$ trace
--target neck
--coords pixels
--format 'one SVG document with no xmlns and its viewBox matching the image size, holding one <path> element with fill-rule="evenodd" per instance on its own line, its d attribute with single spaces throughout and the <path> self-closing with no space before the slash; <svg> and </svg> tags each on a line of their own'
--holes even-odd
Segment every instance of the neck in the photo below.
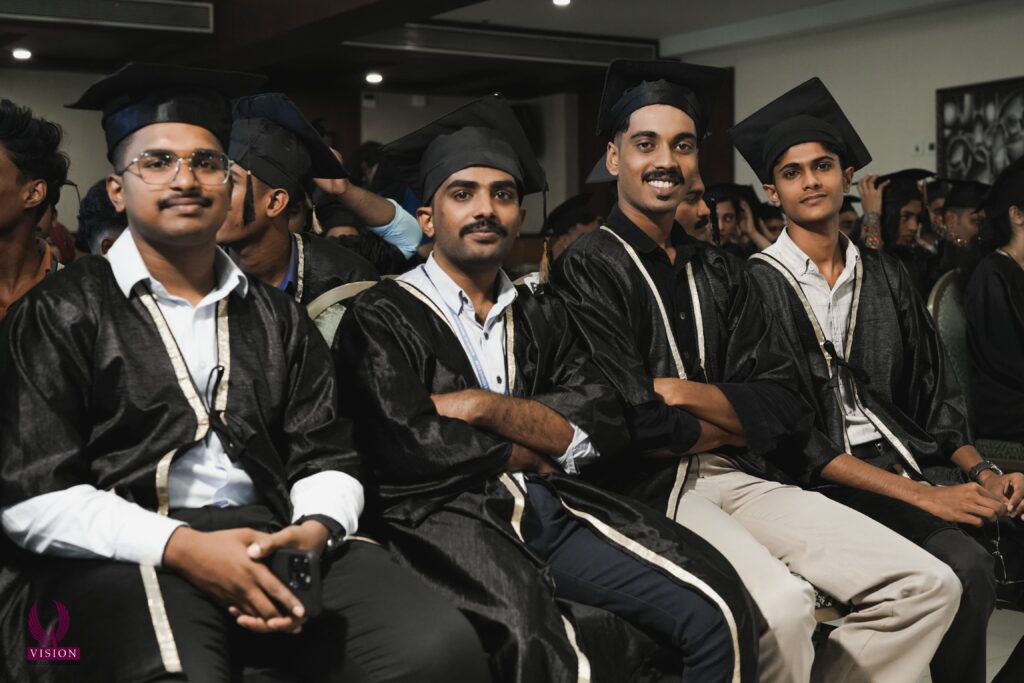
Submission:
<svg viewBox="0 0 1024 683">
<path fill-rule="evenodd" d="M 12 229 L 0 233 L 0 291 L 13 292 L 19 290 L 19 283 L 32 278 L 39 268 L 44 255 L 39 252 L 34 226 L 32 220 L 27 220 Z"/>
<path fill-rule="evenodd" d="M 216 251 L 216 243 L 213 237 L 206 243 L 194 245 L 180 245 L 151 244 L 139 236 L 137 232 L 131 231 L 131 235 L 150 274 L 164 286 L 169 294 L 184 299 L 194 306 L 213 289 L 216 283 L 215 263 Z"/>
<path fill-rule="evenodd" d="M 291 257 L 291 234 L 285 226 L 271 224 L 253 239 L 230 245 L 231 249 L 237 254 L 239 266 L 243 272 L 271 286 L 278 286 L 287 275 Z"/>
<path fill-rule="evenodd" d="M 1003 251 L 1010 255 L 1023 269 L 1024 267 L 1024 227 L 1018 228 L 1014 227 L 1010 241 L 1003 247 Z"/>
<path fill-rule="evenodd" d="M 804 226 L 790 222 L 787 229 L 790 238 L 815 264 L 832 287 L 845 267 L 844 252 L 841 247 L 838 214 L 819 224 L 808 226 Z"/>
<path fill-rule="evenodd" d="M 664 250 L 668 251 L 672 249 L 671 240 L 671 233 L 674 222 L 674 210 L 657 214 L 649 214 L 620 198 L 618 207 L 629 220 L 654 241 Z"/>
<path fill-rule="evenodd" d="M 472 303 L 479 321 L 484 322 L 490 310 L 496 302 L 496 282 L 500 266 L 496 267 L 489 265 L 471 269 L 456 265 L 446 258 L 444 254 L 435 249 L 433 253 L 435 260 L 440 268 L 466 293 Z"/>
</svg>

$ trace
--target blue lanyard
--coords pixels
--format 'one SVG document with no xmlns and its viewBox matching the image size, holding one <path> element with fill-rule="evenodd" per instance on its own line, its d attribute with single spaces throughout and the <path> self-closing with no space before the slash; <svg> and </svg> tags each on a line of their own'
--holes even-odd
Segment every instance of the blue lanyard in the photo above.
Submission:
<svg viewBox="0 0 1024 683">
<path fill-rule="evenodd" d="M 464 350 L 470 361 L 478 381 L 482 388 L 488 391 L 493 391 L 482 365 L 481 361 L 474 346 L 470 341 L 459 315 L 448 303 L 425 269 L 422 271 L 435 290 L 439 299 L 448 311 L 454 324 Z M 508 392 L 504 390 L 498 393 L 504 394 Z"/>
</svg>

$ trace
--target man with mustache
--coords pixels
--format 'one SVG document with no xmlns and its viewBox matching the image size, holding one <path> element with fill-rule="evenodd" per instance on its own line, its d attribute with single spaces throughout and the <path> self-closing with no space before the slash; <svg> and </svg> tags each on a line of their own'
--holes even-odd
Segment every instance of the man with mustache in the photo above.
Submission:
<svg viewBox="0 0 1024 683">
<path fill-rule="evenodd" d="M 108 195 L 129 224 L 104 258 L 83 259 L 36 288 L 16 307 L 0 331 L 0 452 L 4 457 L 0 501 L 4 534 L 0 583 L 3 680 L 204 681 L 228 682 L 248 666 L 275 669 L 304 680 L 415 681 L 488 680 L 477 638 L 460 614 L 374 544 L 347 539 L 357 531 L 363 503 L 359 455 L 351 448 L 349 423 L 337 414 L 335 381 L 328 349 L 303 312 L 283 293 L 246 277 L 214 243 L 228 209 L 231 184 L 225 147 L 231 123 L 228 95 L 256 86 L 255 76 L 163 65 L 131 64 L 91 86 L 72 107 L 101 111 L 112 172 L 107 180 Z M 25 619 L 30 603 L 48 604 L 58 597 L 72 618 L 62 644 L 81 648 L 81 661 L 65 667 L 40 662 L 29 672 L 16 670 L 25 659 Z M 265 563 L 272 553 L 286 549 L 307 552 L 306 577 L 321 570 L 321 594 L 300 602 L 299 578 L 280 580 Z"/>
<path fill-rule="evenodd" d="M 878 523 L 824 497 L 790 485 L 793 463 L 784 455 L 800 443 L 811 419 L 807 405 L 791 387 L 796 378 L 789 347 L 739 263 L 720 249 L 691 240 L 672 220 L 686 188 L 672 181 L 693 172 L 719 70 L 677 63 L 624 61 L 610 65 L 599 118 L 601 133 L 608 137 L 608 171 L 618 176 L 619 202 L 601 230 L 578 239 L 555 268 L 551 283 L 566 301 L 594 359 L 624 399 L 632 447 L 620 457 L 599 460 L 582 475 L 610 489 L 635 496 L 705 538 L 732 562 L 769 625 L 760 642 L 761 681 L 914 681 L 931 656 L 960 596 L 957 581 L 947 567 Z M 815 597 L 808 581 L 857 609 L 856 615 L 833 631 L 816 657 L 812 643 Z M 782 455 L 774 459 L 764 457 L 777 449 Z"/>
<path fill-rule="evenodd" d="M 675 220 L 689 236 L 696 240 L 707 243 L 713 243 L 713 233 L 710 216 L 710 209 L 705 199 L 705 186 L 699 172 L 686 179 L 686 193 L 676 210 Z"/>
<path fill-rule="evenodd" d="M 334 347 L 344 403 L 355 417 L 356 437 L 379 484 L 379 506 L 386 528 L 381 534 L 404 561 L 452 598 L 478 628 L 497 680 L 518 682 L 623 681 L 638 675 L 636 639 L 621 634 L 626 625 L 607 614 L 614 613 L 670 649 L 668 662 L 684 665 L 684 681 L 755 681 L 758 618 L 731 568 L 706 542 L 636 502 L 612 495 L 570 476 L 618 453 L 626 442 L 619 400 L 580 350 L 558 299 L 512 284 L 501 268 L 525 218 L 522 196 L 547 189 L 544 175 L 509 104 L 495 95 L 475 102 L 387 146 L 384 154 L 416 187 L 424 203 L 416 215 L 436 246 L 427 263 L 393 281 L 384 281 L 357 297 L 343 319 Z M 577 607 L 565 613 L 558 602 L 571 601 Z M 581 605 L 591 618 L 578 622 Z"/>
</svg>

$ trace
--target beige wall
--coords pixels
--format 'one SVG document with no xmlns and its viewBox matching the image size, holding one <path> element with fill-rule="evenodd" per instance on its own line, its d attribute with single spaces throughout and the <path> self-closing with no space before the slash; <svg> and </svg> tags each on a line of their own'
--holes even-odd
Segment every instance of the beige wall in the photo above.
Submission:
<svg viewBox="0 0 1024 683">
<path fill-rule="evenodd" d="M 935 155 L 927 146 L 935 141 L 935 93 L 937 89 L 1024 75 L 1024 3 L 1019 0 L 1000 0 L 827 32 L 680 56 L 689 61 L 736 68 L 736 116 L 738 121 L 792 87 L 815 75 L 822 78 L 844 109 L 871 151 L 874 161 L 866 170 L 879 173 L 909 167 L 935 168 Z M 736 178 L 738 182 L 756 182 L 754 174 L 737 153 Z M 914 146 L 920 144 L 925 152 L 916 154 Z"/>
<path fill-rule="evenodd" d="M 63 105 L 76 99 L 88 86 L 99 78 L 99 74 L 61 72 L 30 69 L 0 69 L 0 96 L 31 108 L 35 114 L 60 124 L 64 131 L 63 149 L 71 158 L 69 178 L 77 184 L 83 197 L 91 184 L 109 173 L 111 167 L 105 156 L 106 150 L 99 113 L 65 109 Z M 59 220 L 73 232 L 77 229 L 78 200 L 73 187 L 64 187 L 58 204 Z"/>
</svg>

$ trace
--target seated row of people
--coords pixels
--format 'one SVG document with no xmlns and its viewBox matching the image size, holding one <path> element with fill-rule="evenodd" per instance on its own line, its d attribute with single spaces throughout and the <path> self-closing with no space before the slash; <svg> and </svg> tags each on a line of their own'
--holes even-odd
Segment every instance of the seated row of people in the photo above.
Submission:
<svg viewBox="0 0 1024 683">
<path fill-rule="evenodd" d="M 475 101 L 381 150 L 423 199 L 415 219 L 436 246 L 427 262 L 348 301 L 329 348 L 299 305 L 357 274 L 309 271 L 311 241 L 288 237 L 283 216 L 313 178 L 322 191 L 344 196 L 344 168 L 286 99 L 266 94 L 236 101 L 233 120 L 223 93 L 259 86 L 238 75 L 134 64 L 92 87 L 77 104 L 102 110 L 112 164 L 107 194 L 130 226 L 102 259 L 87 259 L 46 280 L 15 305 L 0 329 L 0 505 L 5 535 L 14 544 L 0 569 L 6 676 L 109 680 L 231 680 L 244 666 L 290 668 L 313 680 L 615 681 L 674 674 L 690 681 L 916 680 L 931 662 L 933 680 L 981 681 L 985 674 L 985 624 L 996 600 L 997 574 L 982 525 L 992 521 L 1005 584 L 1021 567 L 1006 545 L 1019 545 L 1024 475 L 1002 473 L 974 450 L 965 402 L 934 328 L 902 265 L 885 253 L 860 249 L 839 233 L 839 215 L 854 172 L 871 160 L 865 146 L 822 83 L 814 78 L 732 128 L 733 139 L 789 222 L 773 246 L 749 263 L 688 236 L 676 218 L 689 193 L 721 70 L 675 63 L 620 61 L 610 65 L 598 123 L 620 199 L 609 217 L 553 260 L 549 285 L 516 288 L 500 268 L 524 222 L 523 196 L 546 189 L 545 175 L 511 109 L 499 96 Z M 76 620 L 38 644 L 81 646 L 77 667 L 26 661 L 25 617 L 57 599 Z M 321 598 L 304 603 L 264 562 L 287 548 L 323 555 Z M 854 610 L 815 654 L 815 585 Z M 1010 198 L 1010 221 L 1024 227 L 1024 216 Z M 243 272 L 216 245 L 230 243 Z M 128 654 L 108 643 L 132 642 Z"/>
</svg>

